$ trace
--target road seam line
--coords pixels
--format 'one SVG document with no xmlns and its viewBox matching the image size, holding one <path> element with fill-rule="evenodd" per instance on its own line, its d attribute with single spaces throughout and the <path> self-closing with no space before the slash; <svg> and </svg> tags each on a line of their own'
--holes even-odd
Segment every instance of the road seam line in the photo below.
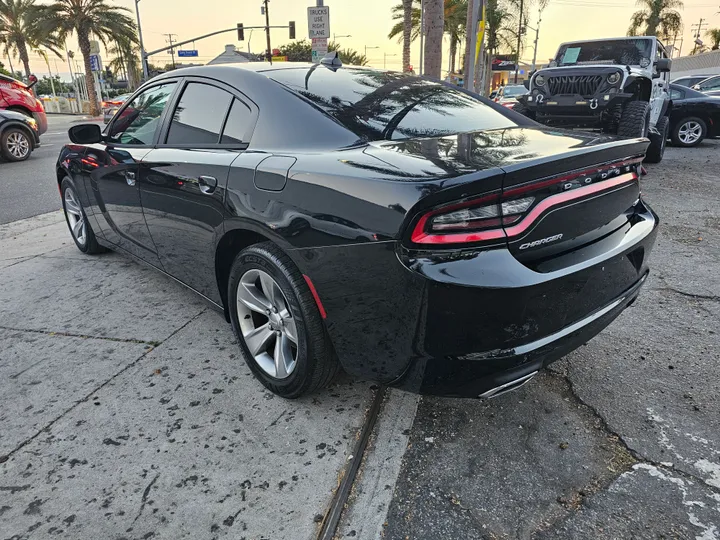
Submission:
<svg viewBox="0 0 720 540">
<path fill-rule="evenodd" d="M 16 446 L 15 448 L 4 455 L 0 456 L 0 463 L 5 463 L 15 454 L 34 440 L 40 435 L 45 432 L 49 432 L 53 425 L 56 423 L 79 405 L 86 402 L 95 394 L 121 375 L 130 369 L 135 366 L 151 352 L 184 329 L 206 312 L 208 308 L 205 308 L 179 327 L 163 340 L 156 346 L 152 346 L 145 351 L 137 358 L 94 389 L 81 399 L 74 403 L 58 416 L 30 437 Z"/>
<path fill-rule="evenodd" d="M 0 330 L 14 331 L 19 332 L 33 333 L 51 336 L 71 337 L 76 338 L 91 339 L 127 343 L 140 344 L 144 344 L 153 346 L 157 346 L 164 341 L 150 341 L 128 338 L 119 338 L 78 334 L 69 332 L 33 329 L 25 329 L 0 325 Z"/>
</svg>

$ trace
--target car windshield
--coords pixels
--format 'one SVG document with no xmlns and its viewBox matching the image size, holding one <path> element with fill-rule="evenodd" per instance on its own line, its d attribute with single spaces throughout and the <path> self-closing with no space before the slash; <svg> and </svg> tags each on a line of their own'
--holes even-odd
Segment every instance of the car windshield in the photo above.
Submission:
<svg viewBox="0 0 720 540">
<path fill-rule="evenodd" d="M 321 65 L 308 68 L 296 68 L 273 70 L 264 72 L 269 78 L 296 92 L 364 140 L 376 140 L 442 136 L 471 131 L 515 127 L 515 123 L 499 112 L 472 96 L 456 88 L 437 82 L 398 72 L 385 72 L 362 68 L 341 68 L 334 71 Z"/>
<path fill-rule="evenodd" d="M 525 87 L 521 85 L 515 86 L 506 86 L 503 92 L 504 97 L 516 97 L 524 94 L 528 92 Z"/>
<path fill-rule="evenodd" d="M 652 39 L 629 38 L 624 39 L 569 43 L 561 46 L 553 62 L 558 66 L 593 64 L 615 64 L 646 67 L 650 65 L 650 60 L 652 56 Z"/>
</svg>

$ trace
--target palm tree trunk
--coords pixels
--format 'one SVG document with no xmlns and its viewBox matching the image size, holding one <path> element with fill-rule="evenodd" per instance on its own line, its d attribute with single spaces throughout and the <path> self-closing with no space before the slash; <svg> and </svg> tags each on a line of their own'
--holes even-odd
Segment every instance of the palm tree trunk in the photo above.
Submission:
<svg viewBox="0 0 720 540">
<path fill-rule="evenodd" d="M 441 79 L 441 71 L 442 51 L 444 28 L 444 0 L 425 0 L 425 20 L 427 29 L 424 47 L 424 75 L 438 79 Z"/>
<path fill-rule="evenodd" d="M 455 65 L 456 57 L 458 46 L 458 39 L 455 34 L 451 34 L 450 38 L 449 59 L 449 72 L 454 74 L 455 70 Z"/>
<path fill-rule="evenodd" d="M 24 67 L 26 80 L 29 83 L 31 72 L 29 64 L 29 60 L 27 48 L 25 41 L 17 41 L 16 43 L 20 59 Z M 36 95 L 34 89 L 35 88 L 31 89 L 33 94 Z"/>
<path fill-rule="evenodd" d="M 402 0 L 403 10 L 403 49 L 402 53 L 403 57 L 403 71 L 410 71 L 411 53 L 412 16 L 412 8 L 413 0 Z"/>
<path fill-rule="evenodd" d="M 89 99 L 90 116 L 98 116 L 100 112 L 95 85 L 95 83 L 91 67 L 90 58 L 90 43 L 88 35 L 78 32 L 78 40 L 84 63 L 85 73 L 85 79 L 87 91 Z"/>
</svg>

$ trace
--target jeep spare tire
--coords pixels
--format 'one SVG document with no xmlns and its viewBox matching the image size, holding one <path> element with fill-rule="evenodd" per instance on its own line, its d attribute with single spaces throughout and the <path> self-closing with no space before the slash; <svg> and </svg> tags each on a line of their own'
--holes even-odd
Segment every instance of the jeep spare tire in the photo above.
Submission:
<svg viewBox="0 0 720 540">
<path fill-rule="evenodd" d="M 633 101 L 628 103 L 623 112 L 619 121 L 617 134 L 622 137 L 633 138 L 648 137 L 650 121 L 650 104 L 643 101 Z"/>
</svg>

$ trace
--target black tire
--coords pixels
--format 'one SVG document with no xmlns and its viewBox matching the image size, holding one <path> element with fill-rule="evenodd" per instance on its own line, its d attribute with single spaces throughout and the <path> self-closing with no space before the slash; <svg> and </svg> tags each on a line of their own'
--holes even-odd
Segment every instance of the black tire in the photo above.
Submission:
<svg viewBox="0 0 720 540">
<path fill-rule="evenodd" d="M 663 116 L 657 121 L 655 128 L 658 134 L 650 133 L 650 139 L 651 143 L 648 149 L 646 156 L 645 161 L 649 163 L 659 163 L 662 161 L 668 137 L 669 125 L 669 119 L 667 116 Z"/>
<path fill-rule="evenodd" d="M 228 306 L 233 329 L 238 340 L 242 355 L 246 363 L 258 380 L 268 389 L 281 397 L 293 399 L 318 390 L 328 385 L 337 373 L 339 366 L 331 343 L 323 324 L 319 309 L 303 276 L 289 257 L 276 245 L 270 242 L 251 245 L 238 254 L 230 270 L 228 286 Z M 281 379 L 270 376 L 258 363 L 250 351 L 241 330 L 238 313 L 237 296 L 241 278 L 250 270 L 260 270 L 266 273 L 276 282 L 283 294 L 297 329 L 296 365 L 290 374 Z"/>
<path fill-rule="evenodd" d="M 620 137 L 631 138 L 639 138 L 648 136 L 650 121 L 650 103 L 642 101 L 633 101 L 627 104 L 621 116 L 617 133 Z"/>
<path fill-rule="evenodd" d="M 513 106 L 512 110 L 516 112 L 534 120 L 535 118 L 534 112 L 524 105 L 518 102 Z"/>
<path fill-rule="evenodd" d="M 66 196 L 68 190 L 72 190 L 73 195 L 77 193 L 77 189 L 70 178 L 66 177 L 61 184 L 61 189 L 63 209 L 71 236 L 79 250 L 84 253 L 91 255 L 103 253 L 108 251 L 108 249 L 100 245 L 97 241 L 96 237 L 89 221 L 79 200 L 76 195 L 78 207 L 85 224 L 84 242 L 80 242 L 73 231 L 73 225 L 71 224 L 72 214 L 69 210 L 66 204 Z"/>
<path fill-rule="evenodd" d="M 19 162 L 27 160 L 31 155 L 33 148 L 33 141 L 31 136 L 28 131 L 22 128 L 13 126 L 4 130 L 0 136 L 0 152 L 4 160 L 11 162 Z M 23 143 L 24 153 L 19 155 L 11 150 L 11 144 L 16 153 L 22 150 L 18 145 Z"/>
<path fill-rule="evenodd" d="M 682 147 L 694 147 L 701 143 L 707 135 L 707 126 L 704 120 L 697 117 L 686 117 L 676 122 L 674 127 L 672 129 L 671 138 L 674 145 Z M 681 136 L 681 131 L 686 126 L 692 125 L 693 123 L 697 125 L 701 131 L 699 137 L 695 140 L 690 140 L 685 136 Z"/>
</svg>

